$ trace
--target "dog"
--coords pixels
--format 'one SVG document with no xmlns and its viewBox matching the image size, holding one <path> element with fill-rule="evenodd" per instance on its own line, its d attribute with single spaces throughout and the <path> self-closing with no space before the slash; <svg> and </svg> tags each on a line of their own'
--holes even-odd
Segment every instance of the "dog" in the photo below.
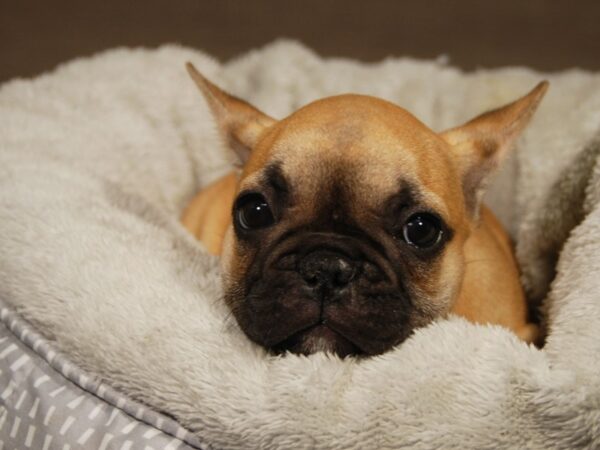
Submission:
<svg viewBox="0 0 600 450">
<path fill-rule="evenodd" d="M 188 63 L 187 70 L 203 95 L 228 146 L 236 152 L 243 166 L 198 192 L 182 214 L 182 224 L 212 252 L 222 258 L 224 299 L 244 333 L 253 341 L 274 352 L 308 354 L 321 350 L 341 357 L 380 355 L 404 341 L 416 329 L 452 312 L 475 323 L 503 325 L 529 344 L 539 340 L 540 328 L 531 321 L 509 235 L 481 199 L 490 175 L 497 169 L 532 116 L 548 88 L 546 80 L 517 101 L 481 115 L 463 125 L 436 134 L 407 111 L 387 101 L 364 95 L 347 94 L 324 98 L 308 104 L 282 120 L 276 120 L 214 85 Z"/>
</svg>

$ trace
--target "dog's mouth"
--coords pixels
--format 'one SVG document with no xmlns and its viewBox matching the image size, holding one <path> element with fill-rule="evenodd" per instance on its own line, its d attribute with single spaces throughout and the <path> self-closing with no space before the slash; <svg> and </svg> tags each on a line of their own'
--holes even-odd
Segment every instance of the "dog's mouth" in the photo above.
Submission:
<svg viewBox="0 0 600 450">
<path fill-rule="evenodd" d="M 302 330 L 294 334 L 271 348 L 275 353 L 283 353 L 288 351 L 294 353 L 308 355 L 320 351 L 334 353 L 343 358 L 350 355 L 359 355 L 363 353 L 361 349 L 349 339 L 333 329 L 325 323 L 321 321 Z"/>
</svg>

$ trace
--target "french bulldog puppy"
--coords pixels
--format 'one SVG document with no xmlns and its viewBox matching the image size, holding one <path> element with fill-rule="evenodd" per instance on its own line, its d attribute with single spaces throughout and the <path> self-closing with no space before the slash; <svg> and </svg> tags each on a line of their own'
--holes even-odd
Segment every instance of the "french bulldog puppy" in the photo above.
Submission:
<svg viewBox="0 0 600 450">
<path fill-rule="evenodd" d="M 273 351 L 309 354 L 320 350 L 345 355 L 378 355 L 406 340 L 413 330 L 451 312 L 477 323 L 503 325 L 528 343 L 538 340 L 538 327 L 529 321 L 527 307 L 509 237 L 491 211 L 480 203 L 486 184 L 532 116 L 549 85 L 543 81 L 526 96 L 499 109 L 485 113 L 463 125 L 440 133 L 434 132 L 407 111 L 382 99 L 352 94 L 329 97 L 310 103 L 282 120 L 273 119 L 247 103 L 220 90 L 188 63 L 188 71 L 204 96 L 227 143 L 236 153 L 244 166 L 207 187 L 194 197 L 181 218 L 185 227 L 222 259 L 225 300 L 243 331 L 253 341 Z"/>
</svg>

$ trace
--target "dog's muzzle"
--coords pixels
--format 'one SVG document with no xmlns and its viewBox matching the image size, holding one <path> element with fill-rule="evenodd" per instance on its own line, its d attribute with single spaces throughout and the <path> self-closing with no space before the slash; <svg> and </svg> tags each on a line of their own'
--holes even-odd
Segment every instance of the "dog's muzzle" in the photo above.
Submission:
<svg viewBox="0 0 600 450">
<path fill-rule="evenodd" d="M 254 266 L 256 281 L 249 285 L 245 298 L 234 311 L 242 328 L 255 341 L 278 352 L 288 351 L 306 354 L 321 350 L 344 356 L 351 354 L 378 354 L 396 344 L 405 335 L 409 301 L 402 288 L 391 264 L 382 252 L 363 240 L 349 236 L 330 233 L 305 233 L 276 244 L 274 248 L 264 249 L 265 259 L 258 258 Z"/>
</svg>

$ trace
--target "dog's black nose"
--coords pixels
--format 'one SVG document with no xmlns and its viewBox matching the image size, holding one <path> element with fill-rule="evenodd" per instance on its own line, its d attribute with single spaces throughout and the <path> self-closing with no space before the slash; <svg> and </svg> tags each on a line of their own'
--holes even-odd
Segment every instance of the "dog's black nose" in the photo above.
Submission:
<svg viewBox="0 0 600 450">
<path fill-rule="evenodd" d="M 353 280 L 356 274 L 356 266 L 354 262 L 343 254 L 333 251 L 325 250 L 311 252 L 301 260 L 298 267 L 298 271 L 309 286 L 315 288 L 328 288 L 334 290 L 341 289 Z"/>
</svg>

